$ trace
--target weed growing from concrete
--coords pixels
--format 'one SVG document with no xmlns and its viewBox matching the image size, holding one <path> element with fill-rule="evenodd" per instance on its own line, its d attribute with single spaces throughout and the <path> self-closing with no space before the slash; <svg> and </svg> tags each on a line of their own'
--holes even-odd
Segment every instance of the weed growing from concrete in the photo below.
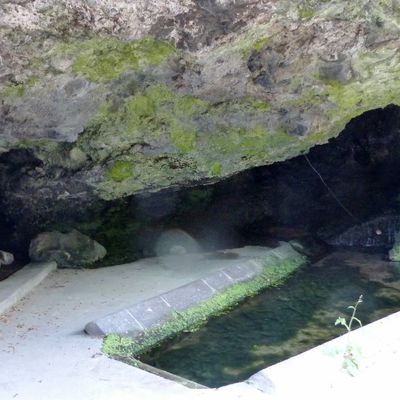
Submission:
<svg viewBox="0 0 400 400">
<path fill-rule="evenodd" d="M 344 358 L 342 366 L 351 376 L 354 376 L 359 369 L 360 363 L 361 352 L 360 348 L 351 344 L 348 339 L 345 350 L 343 354 L 343 358 Z M 337 325 L 341 325 L 345 327 L 348 333 L 350 333 L 354 322 L 358 323 L 361 328 L 362 324 L 361 320 L 356 317 L 357 308 L 363 301 L 363 297 L 361 294 L 358 299 L 354 305 L 347 307 L 352 310 L 352 314 L 348 322 L 345 317 L 338 317 L 335 322 L 335 326 Z"/>
</svg>

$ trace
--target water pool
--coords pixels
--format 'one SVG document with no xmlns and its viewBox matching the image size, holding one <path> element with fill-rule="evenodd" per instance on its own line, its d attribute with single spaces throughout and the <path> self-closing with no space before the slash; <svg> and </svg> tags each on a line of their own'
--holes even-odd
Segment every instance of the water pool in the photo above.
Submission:
<svg viewBox="0 0 400 400">
<path fill-rule="evenodd" d="M 216 387 L 246 379 L 259 370 L 307 350 L 346 332 L 343 327 L 334 326 L 335 319 L 341 315 L 345 316 L 349 314 L 348 306 L 354 304 L 361 293 L 364 297 L 364 302 L 360 305 L 357 316 L 366 324 L 400 310 L 400 264 L 384 261 L 382 254 L 371 254 L 342 251 L 332 254 L 314 265 L 309 265 L 297 272 L 282 286 L 270 289 L 247 301 L 225 315 L 210 321 L 199 331 L 183 336 L 141 358 L 144 362 L 161 369 L 210 387 Z"/>
</svg>

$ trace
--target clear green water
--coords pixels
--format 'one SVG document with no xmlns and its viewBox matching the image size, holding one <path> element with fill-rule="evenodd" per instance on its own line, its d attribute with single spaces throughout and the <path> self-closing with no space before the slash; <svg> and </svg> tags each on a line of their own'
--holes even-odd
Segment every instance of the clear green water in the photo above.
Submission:
<svg viewBox="0 0 400 400">
<path fill-rule="evenodd" d="M 366 324 L 400 310 L 400 268 L 398 264 L 382 261 L 382 255 L 341 252 L 333 254 L 315 265 L 308 266 L 294 274 L 282 287 L 269 289 L 255 298 L 249 300 L 227 314 L 211 321 L 199 331 L 182 337 L 167 346 L 141 358 L 144 362 L 210 387 L 216 387 L 246 379 L 259 370 L 307 350 L 344 333 L 343 327 L 333 326 L 337 317 L 348 313 L 347 306 L 353 304 L 362 293 L 365 301 L 359 306 L 358 317 Z"/>
</svg>

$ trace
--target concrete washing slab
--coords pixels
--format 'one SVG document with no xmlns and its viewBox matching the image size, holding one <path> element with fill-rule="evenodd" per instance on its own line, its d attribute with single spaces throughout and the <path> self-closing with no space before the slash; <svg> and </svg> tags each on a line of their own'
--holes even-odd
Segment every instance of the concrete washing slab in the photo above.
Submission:
<svg viewBox="0 0 400 400">
<path fill-rule="evenodd" d="M 297 262 L 296 267 L 302 266 L 306 260 L 287 243 L 282 242 L 279 247 L 272 249 L 264 247 L 250 246 L 231 250 L 225 254 L 229 259 L 234 254 L 234 258 L 230 260 L 230 264 L 217 271 L 204 274 L 202 278 L 161 294 L 100 318 L 87 324 L 84 331 L 93 336 L 104 336 L 112 334 L 134 338 L 138 338 L 145 332 L 161 325 L 179 313 L 184 312 L 202 304 L 214 297 L 239 283 L 249 281 L 263 274 L 270 267 L 278 267 L 288 262 Z M 224 257 L 224 253 L 210 255 L 196 255 L 199 268 L 205 259 L 209 261 L 214 257 L 218 260 Z"/>
<path fill-rule="evenodd" d="M 137 337 L 144 331 L 159 325 L 171 318 L 174 312 L 182 312 L 211 298 L 215 293 L 222 292 L 235 284 L 252 278 L 262 272 L 262 266 L 251 260 L 251 264 L 247 263 L 240 266 L 232 266 L 210 274 L 210 275 L 182 286 L 160 295 L 143 301 L 134 305 L 91 322 L 86 325 L 85 330 L 88 334 L 95 336 L 105 336 L 111 334 L 115 334 L 126 335 L 132 337 Z"/>
<path fill-rule="evenodd" d="M 102 339 L 91 337 L 83 332 L 86 322 L 114 312 L 202 278 L 203 276 L 233 265 L 236 260 L 224 257 L 218 259 L 189 254 L 182 256 L 171 256 L 143 259 L 133 263 L 94 270 L 57 269 L 10 309 L 0 316 L 0 359 L 2 370 L 0 377 L 0 400 L 18 399 L 27 400 L 125 400 L 134 398 L 147 399 L 185 399 L 190 398 L 222 399 L 226 397 L 213 390 L 191 389 L 167 379 L 107 357 L 101 352 Z M 247 398 L 250 391 L 252 398 L 257 399 L 258 391 L 252 388 L 245 387 L 231 392 L 230 388 L 226 389 L 231 399 Z M 198 260 L 202 258 L 201 267 Z"/>
<path fill-rule="evenodd" d="M 57 266 L 56 262 L 48 262 L 46 263 L 33 263 L 29 264 L 5 280 L 0 282 L 0 315 L 5 312 L 13 306 L 44 280 L 52 271 L 56 270 Z"/>
</svg>

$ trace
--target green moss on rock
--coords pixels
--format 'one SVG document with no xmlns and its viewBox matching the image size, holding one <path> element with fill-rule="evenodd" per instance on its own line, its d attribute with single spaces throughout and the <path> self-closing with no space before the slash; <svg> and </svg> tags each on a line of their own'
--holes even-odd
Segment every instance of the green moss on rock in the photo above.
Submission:
<svg viewBox="0 0 400 400">
<path fill-rule="evenodd" d="M 114 98 L 106 102 L 85 132 L 79 139 L 79 146 L 97 162 L 110 159 L 124 160 L 135 166 L 134 169 L 127 165 L 118 163 L 105 175 L 106 179 L 99 185 L 99 194 L 107 200 L 129 195 L 147 188 L 160 188 L 178 184 L 183 181 L 217 177 L 230 174 L 245 168 L 250 165 L 262 165 L 287 158 L 304 146 L 304 142 L 292 136 L 282 129 L 271 130 L 267 127 L 270 104 L 265 100 L 249 96 L 213 105 L 206 101 L 187 94 L 180 94 L 160 82 L 150 86 L 137 90 L 136 94 L 125 99 Z"/>
<path fill-rule="evenodd" d="M 108 177 L 114 181 L 119 182 L 121 182 L 129 178 L 133 175 L 133 165 L 130 161 L 116 160 L 113 165 L 108 171 Z"/>
<path fill-rule="evenodd" d="M 183 153 L 187 153 L 191 151 L 195 148 L 196 142 L 196 134 L 194 131 L 188 130 L 183 127 L 178 125 L 171 126 L 171 139 L 176 148 Z"/>
<path fill-rule="evenodd" d="M 65 45 L 60 48 L 63 53 L 71 54 L 74 58 L 72 68 L 73 72 L 84 76 L 91 81 L 98 82 L 104 82 L 112 80 L 116 78 L 126 71 L 142 69 L 148 66 L 156 66 L 162 63 L 172 54 L 176 52 L 175 48 L 168 43 L 149 38 L 131 41 L 123 41 L 113 37 L 103 38 L 98 37 Z"/>
<path fill-rule="evenodd" d="M 1 95 L 7 98 L 11 98 L 20 97 L 24 96 L 27 90 L 33 87 L 34 87 L 37 82 L 37 78 L 36 77 L 32 77 L 25 82 L 21 82 L 5 86 L 1 92 Z"/>
<path fill-rule="evenodd" d="M 214 176 L 221 176 L 223 172 L 223 167 L 221 163 L 219 162 L 214 162 L 211 166 L 211 174 Z"/>
</svg>

